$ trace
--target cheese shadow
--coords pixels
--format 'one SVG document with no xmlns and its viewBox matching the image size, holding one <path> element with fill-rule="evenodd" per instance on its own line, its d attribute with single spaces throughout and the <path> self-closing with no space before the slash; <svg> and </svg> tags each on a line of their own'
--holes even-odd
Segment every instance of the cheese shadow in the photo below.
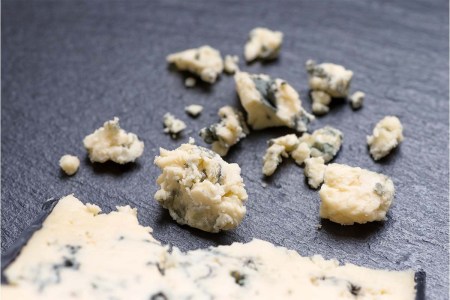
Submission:
<svg viewBox="0 0 450 300">
<path fill-rule="evenodd" d="M 126 173 L 137 171 L 141 168 L 141 165 L 137 162 L 132 162 L 124 164 L 120 164 L 110 161 L 108 161 L 104 163 L 92 163 L 87 155 L 85 158 L 85 163 L 90 166 L 91 166 L 95 174 L 108 174 L 116 176 L 120 176 Z"/>
<path fill-rule="evenodd" d="M 357 239 L 364 240 L 373 235 L 377 234 L 380 230 L 384 228 L 386 222 L 371 222 L 364 224 L 342 225 L 336 223 L 326 219 L 321 219 L 320 223 L 322 227 L 321 226 L 321 230 L 332 236 L 344 239 L 349 238 L 353 238 Z"/>
<path fill-rule="evenodd" d="M 223 76 L 223 74 L 219 75 L 215 83 L 211 84 L 211 83 L 204 82 L 204 81 L 200 79 L 200 77 L 195 74 L 191 73 L 192 72 L 178 70 L 175 65 L 171 64 L 167 65 L 167 70 L 172 74 L 178 77 L 182 80 L 182 86 L 186 85 L 184 83 L 186 79 L 190 77 L 195 78 L 196 82 L 194 86 L 192 87 L 185 87 L 185 89 L 190 90 L 200 90 L 207 93 L 211 92 L 212 88 L 213 85 L 218 83 L 221 79 L 221 76 Z"/>
</svg>

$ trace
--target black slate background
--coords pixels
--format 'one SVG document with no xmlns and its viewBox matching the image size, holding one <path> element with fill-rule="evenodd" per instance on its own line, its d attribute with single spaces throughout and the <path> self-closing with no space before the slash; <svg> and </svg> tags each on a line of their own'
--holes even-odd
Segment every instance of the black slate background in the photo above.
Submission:
<svg viewBox="0 0 450 300">
<path fill-rule="evenodd" d="M 38 214 L 43 200 L 73 193 L 83 201 L 97 203 L 108 213 L 116 205 L 128 204 L 138 208 L 140 223 L 153 227 L 156 238 L 185 250 L 260 238 L 298 251 L 303 255 L 320 254 L 327 257 L 370 267 L 396 269 L 425 269 L 428 299 L 448 299 L 448 176 L 448 79 L 448 1 L 220 1 L 2 1 L 2 20 L 1 205 L 1 250 L 7 249 Z M 226 104 L 239 105 L 232 77 L 224 75 L 213 87 L 203 84 L 188 90 L 183 85 L 184 75 L 170 69 L 165 62 L 166 54 L 207 43 L 225 54 L 242 54 L 248 32 L 257 25 L 284 31 L 285 37 L 280 59 L 270 64 L 255 63 L 248 66 L 241 62 L 241 68 L 253 72 L 262 72 L 285 79 L 299 91 L 305 107 L 310 109 L 304 63 L 308 58 L 339 63 L 354 71 L 353 91 L 359 89 L 367 93 L 365 107 L 354 113 L 347 103 L 337 103 L 328 115 L 317 120 L 311 127 L 316 129 L 328 124 L 339 128 L 345 134 L 343 147 L 335 161 L 384 173 L 392 177 L 397 189 L 396 197 L 387 222 L 344 227 L 318 219 L 319 195 L 304 182 L 303 170 L 287 159 L 268 182 L 267 188 L 262 187 L 261 160 L 268 139 L 290 132 L 281 128 L 254 132 L 231 151 L 226 161 L 239 163 L 249 196 L 247 217 L 237 230 L 218 234 L 209 234 L 175 224 L 153 199 L 159 170 L 152 164 L 159 147 L 173 149 L 204 126 L 216 121 L 217 109 Z M 90 164 L 82 145 L 82 138 L 114 116 L 120 117 L 123 128 L 138 134 L 145 143 L 144 155 L 135 164 L 124 166 Z M 379 119 L 388 114 L 398 115 L 404 126 L 405 142 L 389 158 L 377 163 L 370 158 L 364 139 Z M 188 130 L 179 140 L 172 140 L 162 131 L 162 114 L 171 112 L 187 122 Z M 79 172 L 74 177 L 66 177 L 58 168 L 59 157 L 67 153 L 78 155 L 82 160 Z M 184 113 L 184 106 L 194 103 L 205 105 L 205 110 L 198 119 L 192 119 Z"/>
</svg>

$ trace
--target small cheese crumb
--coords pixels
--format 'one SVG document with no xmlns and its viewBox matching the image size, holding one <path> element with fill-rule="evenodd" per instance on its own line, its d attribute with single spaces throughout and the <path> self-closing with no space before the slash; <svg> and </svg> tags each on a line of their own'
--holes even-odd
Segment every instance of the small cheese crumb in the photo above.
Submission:
<svg viewBox="0 0 450 300">
<path fill-rule="evenodd" d="M 326 167 L 324 160 L 322 157 L 312 157 L 314 158 L 309 158 L 305 160 L 305 164 L 304 173 L 307 178 L 308 178 L 308 182 L 309 186 L 315 189 L 319 187 L 322 183 L 324 179 L 324 175 Z"/>
<path fill-rule="evenodd" d="M 114 119 L 104 123 L 104 126 L 98 129 L 93 133 L 85 137 L 83 141 L 84 145 L 88 152 L 91 162 L 96 162 L 103 163 L 109 160 L 121 164 L 133 162 L 142 155 L 144 148 L 144 143 L 138 139 L 137 135 L 133 133 L 128 133 L 119 126 L 119 118 L 115 117 Z"/>
<path fill-rule="evenodd" d="M 351 95 L 350 99 L 350 103 L 353 109 L 357 110 L 358 109 L 362 107 L 365 97 L 365 93 L 364 93 L 360 91 L 357 91 Z"/>
<path fill-rule="evenodd" d="M 199 76 L 204 81 L 210 83 L 214 83 L 223 70 L 223 61 L 219 51 L 209 46 L 202 46 L 202 47 L 190 49 L 180 52 L 168 55 L 167 58 L 167 62 L 175 64 L 178 69 L 188 71 Z"/>
<path fill-rule="evenodd" d="M 261 182 L 261 186 L 264 188 L 268 187 L 267 186 L 267 183 L 263 182 Z"/>
<path fill-rule="evenodd" d="M 61 157 L 59 161 L 59 164 L 62 170 L 68 175 L 72 175 L 76 173 L 79 167 L 80 163 L 78 157 L 71 155 L 65 155 Z"/>
<path fill-rule="evenodd" d="M 298 137 L 294 134 L 290 134 L 275 139 L 271 139 L 268 144 L 269 145 L 263 158 L 263 162 L 264 162 L 263 166 L 262 171 L 264 175 L 269 176 L 273 174 L 278 166 L 281 162 L 283 157 L 288 157 L 290 152 L 296 148 L 298 144 Z"/>
<path fill-rule="evenodd" d="M 229 74 L 233 74 L 239 71 L 239 65 L 238 67 L 239 57 L 236 55 L 226 55 L 224 61 L 224 71 Z"/>
<path fill-rule="evenodd" d="M 403 141 L 403 127 L 400 121 L 397 117 L 393 116 L 387 116 L 377 123 L 375 127 L 371 136 L 367 136 L 367 142 L 370 148 L 370 152 L 372 156 L 376 161 L 386 156 Z"/>
<path fill-rule="evenodd" d="M 199 134 L 205 142 L 212 145 L 212 150 L 222 156 L 226 156 L 230 148 L 230 147 L 236 144 L 249 133 L 248 129 L 243 116 L 241 112 L 230 106 L 225 106 L 219 109 L 218 115 L 222 120 L 218 123 L 213 124 L 208 127 L 202 128 Z"/>
<path fill-rule="evenodd" d="M 278 31 L 273 31 L 266 28 L 261 28 L 259 27 L 252 30 L 249 34 L 249 39 L 245 46 L 244 56 L 247 62 L 250 62 L 256 59 L 267 60 L 274 59 L 278 56 L 281 46 L 283 38 L 283 33 Z"/>
<path fill-rule="evenodd" d="M 321 115 L 325 114 L 329 112 L 329 105 L 331 101 L 331 96 L 326 93 L 322 91 L 313 91 L 311 92 L 312 104 L 312 112 L 317 115 Z"/>
<path fill-rule="evenodd" d="M 196 79 L 192 77 L 188 77 L 186 78 L 184 83 L 186 87 L 190 88 L 195 86 L 196 84 Z"/>
<path fill-rule="evenodd" d="M 164 132 L 170 134 L 172 138 L 176 138 L 180 132 L 184 130 L 186 127 L 186 125 L 182 120 L 178 119 L 171 114 L 170 113 L 166 113 L 163 118 L 163 122 L 165 127 Z"/>
<path fill-rule="evenodd" d="M 319 192 L 321 200 L 320 211 L 320 217 L 324 218 L 343 225 L 351 225 L 355 223 L 365 223 L 375 221 L 381 221 L 386 219 L 386 214 L 390 207 L 393 200 L 395 191 L 393 182 L 390 178 L 384 175 L 359 168 L 338 164 L 330 164 L 325 168 L 324 183 Z"/>
<path fill-rule="evenodd" d="M 317 65 L 315 61 L 309 59 L 306 63 L 306 69 L 309 75 L 309 85 L 311 90 L 316 91 L 322 91 L 326 93 L 332 97 L 339 98 L 347 97 L 353 75 L 353 72 L 344 68 L 343 66 L 335 64 L 329 63 L 322 63 Z"/>
<path fill-rule="evenodd" d="M 193 105 L 186 106 L 185 109 L 186 113 L 191 116 L 195 118 L 196 117 L 200 115 L 203 110 L 203 106 L 195 104 L 191 104 Z"/>
<path fill-rule="evenodd" d="M 189 137 L 188 143 L 194 145 L 195 143 L 195 139 L 191 137 Z"/>
</svg>

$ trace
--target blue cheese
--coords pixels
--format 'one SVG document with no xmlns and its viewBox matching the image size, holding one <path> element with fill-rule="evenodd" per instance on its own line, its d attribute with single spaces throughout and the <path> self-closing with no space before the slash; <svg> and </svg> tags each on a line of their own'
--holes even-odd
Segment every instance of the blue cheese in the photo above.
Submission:
<svg viewBox="0 0 450 300">
<path fill-rule="evenodd" d="M 80 159 L 79 161 L 78 157 L 71 155 L 63 155 L 60 159 L 59 163 L 60 167 L 66 174 L 70 176 L 76 173 L 78 170 L 80 163 Z"/>
<path fill-rule="evenodd" d="M 361 224 L 374 221 L 382 221 L 386 219 L 386 215 L 393 201 L 395 190 L 392 180 L 387 176 L 356 167 L 338 164 L 331 164 L 326 167 L 324 175 L 324 182 L 319 192 L 321 200 L 320 211 L 320 217 L 333 221 L 342 225 L 351 225 L 357 222 Z"/>
<path fill-rule="evenodd" d="M 235 75 L 236 89 L 242 104 L 247 113 L 247 123 L 254 129 L 262 129 L 270 127 L 274 127 L 285 126 L 294 129 L 299 132 L 306 132 L 308 123 L 315 118 L 305 111 L 302 106 L 300 98 L 297 92 L 285 81 L 281 79 L 271 79 L 268 75 L 260 74 L 259 75 L 239 72 Z"/>
<path fill-rule="evenodd" d="M 191 116 L 195 118 L 199 116 L 203 110 L 203 106 L 202 105 L 192 104 L 190 105 L 185 107 L 185 112 Z"/>
<path fill-rule="evenodd" d="M 360 91 L 356 91 L 351 95 L 350 100 L 351 107 L 355 110 L 359 109 L 362 107 L 365 97 L 365 93 L 364 93 Z"/>
<path fill-rule="evenodd" d="M 269 146 L 263 158 L 263 162 L 264 162 L 263 166 L 262 171 L 264 175 L 269 176 L 273 174 L 278 166 L 281 162 L 283 157 L 287 158 L 292 151 L 298 146 L 298 137 L 294 134 L 290 134 L 275 139 L 271 139 L 268 144 Z"/>
<path fill-rule="evenodd" d="M 119 118 L 115 117 L 114 119 L 104 123 L 104 126 L 98 129 L 93 133 L 85 137 L 83 141 L 85 147 L 88 152 L 91 162 L 96 162 L 103 163 L 109 160 L 121 164 L 133 162 L 142 155 L 144 148 L 144 143 L 138 139 L 137 135 L 133 133 L 128 133 L 119 126 Z"/>
<path fill-rule="evenodd" d="M 311 94 L 312 102 L 312 112 L 317 115 L 321 115 L 325 114 L 329 112 L 329 107 L 331 100 L 331 96 L 328 94 L 322 91 L 311 91 L 310 96 Z"/>
<path fill-rule="evenodd" d="M 172 138 L 176 138 L 180 133 L 182 131 L 186 128 L 186 124 L 181 120 L 169 113 L 167 113 L 163 116 L 163 120 L 164 128 L 165 126 L 164 132 L 170 134 Z"/>
<path fill-rule="evenodd" d="M 175 247 L 170 250 L 152 237 L 150 228 L 139 224 L 136 210 L 125 205 L 108 214 L 102 214 L 98 206 L 90 204 L 84 205 L 72 195 L 61 199 L 43 225 L 30 239 L 16 260 L 5 269 L 5 276 L 9 284 L 2 286 L 1 293 L 3 299 L 39 300 L 48 299 L 83 299 L 87 300 L 126 299 L 146 300 L 175 299 L 352 299 L 411 300 L 415 299 L 414 272 L 410 270 L 400 271 L 374 270 L 350 264 L 340 265 L 337 260 L 325 260 L 321 256 L 303 257 L 296 252 L 264 241 L 255 239 L 248 243 L 234 243 L 228 246 L 221 246 L 184 252 Z"/>
<path fill-rule="evenodd" d="M 225 106 L 220 109 L 219 110 L 218 114 L 221 119 L 220 122 L 204 128 L 200 130 L 200 135 L 205 142 L 212 145 L 212 150 L 222 156 L 226 156 L 230 148 L 230 147 L 236 144 L 249 133 L 248 129 L 243 116 L 238 110 L 230 106 Z"/>
<path fill-rule="evenodd" d="M 305 160 L 305 164 L 304 173 L 307 178 L 308 178 L 308 182 L 309 186 L 315 189 L 319 187 L 320 185 L 324 181 L 324 177 L 326 166 L 323 158 L 321 157 L 312 157 L 314 158 L 309 158 Z"/>
<path fill-rule="evenodd" d="M 175 65 L 179 70 L 188 71 L 199 76 L 204 81 L 210 83 L 215 83 L 218 77 L 223 72 L 223 61 L 219 51 L 209 46 L 200 46 L 202 47 L 190 49 L 180 52 L 168 55 L 167 58 L 167 62 Z"/>
<path fill-rule="evenodd" d="M 229 74 L 233 74 L 239 71 L 239 67 L 238 65 L 239 61 L 239 57 L 236 55 L 226 55 L 224 61 L 224 71 Z"/>
<path fill-rule="evenodd" d="M 274 31 L 264 28 L 259 27 L 253 29 L 249 34 L 249 38 L 245 46 L 244 56 L 246 61 L 250 62 L 256 59 L 267 60 L 275 59 L 278 55 L 282 44 L 283 37 L 283 33 L 278 31 Z"/>
<path fill-rule="evenodd" d="M 316 62 L 312 60 L 308 60 L 306 63 L 306 69 L 308 73 L 309 77 L 309 85 L 311 90 L 316 91 L 322 91 L 326 93 L 332 97 L 339 98 L 347 97 L 350 88 L 351 80 L 353 76 L 353 72 L 340 65 L 335 64 L 331 63 L 326 63 L 316 64 Z"/>
<path fill-rule="evenodd" d="M 172 151 L 160 148 L 160 156 L 155 157 L 155 164 L 162 170 L 162 174 L 158 177 L 157 182 L 160 188 L 155 194 L 155 198 L 160 205 L 167 209 L 174 220 L 181 224 L 185 224 L 209 232 L 217 232 L 221 230 L 228 230 L 236 228 L 242 221 L 246 213 L 245 202 L 248 198 L 240 171 L 240 167 L 234 163 L 228 164 L 218 154 L 202 147 L 190 144 L 184 144 Z"/>
<path fill-rule="evenodd" d="M 403 127 L 400 121 L 397 117 L 393 116 L 387 116 L 377 123 L 375 127 L 371 136 L 367 136 L 367 142 L 370 148 L 370 152 L 372 156 L 376 161 L 386 156 L 403 141 Z"/>
</svg>

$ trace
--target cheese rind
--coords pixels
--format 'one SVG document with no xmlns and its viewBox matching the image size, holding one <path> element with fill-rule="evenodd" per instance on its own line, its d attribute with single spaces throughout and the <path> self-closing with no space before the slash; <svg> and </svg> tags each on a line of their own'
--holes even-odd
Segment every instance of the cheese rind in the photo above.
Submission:
<svg viewBox="0 0 450 300">
<path fill-rule="evenodd" d="M 395 190 L 392 180 L 387 176 L 356 167 L 338 164 L 330 164 L 325 168 L 324 181 L 319 193 L 321 199 L 320 212 L 320 217 L 333 221 L 342 225 L 351 225 L 355 223 L 363 224 L 368 222 L 377 221 L 382 221 L 386 219 L 386 215 L 393 201 Z"/>
<path fill-rule="evenodd" d="M 219 154 L 221 156 L 226 156 L 231 146 L 236 144 L 249 133 L 249 131 L 241 112 L 230 106 L 225 106 L 219 109 L 218 114 L 221 119 L 221 121 L 210 126 L 202 129 L 199 134 L 205 142 L 212 145 L 212 150 Z"/>
<path fill-rule="evenodd" d="M 249 34 L 249 38 L 245 46 L 244 53 L 245 59 L 248 63 L 256 59 L 266 60 L 275 59 L 278 55 L 281 48 L 283 37 L 283 33 L 278 31 L 273 31 L 266 28 L 257 27 L 252 30 Z"/>
<path fill-rule="evenodd" d="M 391 271 L 370 269 L 349 264 L 342 265 L 336 260 L 325 260 L 321 256 L 303 257 L 296 252 L 264 241 L 255 239 L 248 243 L 234 243 L 228 246 L 221 246 L 184 252 L 175 247 L 170 251 L 151 236 L 151 228 L 141 226 L 137 219 L 136 210 L 126 206 L 107 214 L 100 214 L 100 208 L 94 205 L 84 205 L 72 195 L 60 200 L 37 232 L 29 240 L 16 260 L 6 267 L 5 275 L 10 285 L 2 285 L 1 291 L 2 299 L 40 300 L 83 299 L 87 300 L 130 299 L 131 294 L 135 300 L 179 299 L 343 299 L 414 300 L 415 294 L 413 271 Z"/>
<path fill-rule="evenodd" d="M 305 132 L 310 121 L 314 120 L 314 117 L 305 111 L 301 104 L 301 101 L 297 92 L 285 81 L 281 79 L 273 79 L 266 75 L 262 74 L 251 74 L 243 72 L 237 72 L 234 77 L 236 85 L 236 89 L 242 104 L 247 113 L 247 123 L 255 130 L 271 127 L 287 126 L 300 132 Z"/>
<path fill-rule="evenodd" d="M 244 204 L 248 197 L 244 185 L 239 166 L 235 163 L 229 164 L 222 159 L 219 155 L 205 148 L 190 144 L 184 144 L 172 151 L 160 148 L 160 156 L 155 157 L 155 164 L 162 170 L 162 174 L 158 177 L 157 182 L 161 188 L 156 192 L 155 197 L 159 204 L 168 210 L 173 219 L 180 224 L 185 224 L 209 232 L 217 232 L 236 228 L 242 221 L 246 212 Z"/>
<path fill-rule="evenodd" d="M 144 148 L 144 143 L 138 139 L 137 135 L 133 133 L 128 133 L 119 126 L 119 118 L 115 117 L 114 119 L 104 123 L 104 126 L 98 129 L 93 133 L 85 137 L 83 141 L 84 145 L 88 152 L 91 162 L 96 162 L 103 163 L 109 160 L 121 164 L 133 162 L 142 155 Z"/>
<path fill-rule="evenodd" d="M 215 83 L 218 77 L 223 70 L 223 61 L 219 51 L 209 46 L 200 46 L 202 47 L 190 49 L 176 53 L 167 56 L 167 62 L 175 64 L 178 69 L 181 70 L 188 71 L 199 76 L 204 81 L 210 83 Z"/>
<path fill-rule="evenodd" d="M 386 156 L 403 141 L 403 127 L 400 121 L 397 117 L 393 116 L 387 116 L 377 123 L 375 127 L 371 136 L 367 136 L 367 142 L 370 148 L 370 152 L 372 156 L 376 161 Z"/>
<path fill-rule="evenodd" d="M 69 176 L 75 174 L 78 170 L 80 163 L 80 161 L 77 156 L 69 155 L 66 154 L 61 157 L 59 161 L 60 168 Z"/>
</svg>

